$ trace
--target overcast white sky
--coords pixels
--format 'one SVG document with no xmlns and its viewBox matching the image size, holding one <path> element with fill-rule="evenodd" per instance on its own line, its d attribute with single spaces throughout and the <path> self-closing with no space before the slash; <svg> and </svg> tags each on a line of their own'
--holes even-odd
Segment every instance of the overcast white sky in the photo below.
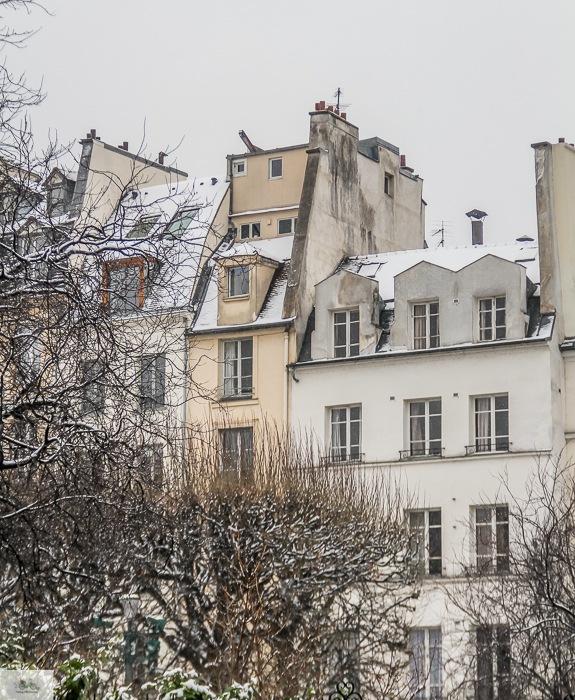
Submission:
<svg viewBox="0 0 575 700">
<path fill-rule="evenodd" d="M 575 87 L 573 83 L 575 0 L 290 0 L 284 3 L 260 0 L 44 0 L 51 14 L 18 12 L 17 27 L 40 28 L 24 50 L 9 49 L 5 60 L 17 70 L 25 70 L 32 85 L 42 80 L 48 98 L 33 113 L 34 129 L 41 142 L 52 129 L 64 143 L 82 138 L 91 127 L 113 146 L 128 140 L 132 152 L 144 142 L 144 151 L 153 157 L 183 141 L 176 154 L 178 167 L 193 175 L 225 174 L 225 154 L 245 151 L 236 132 L 243 128 L 254 143 L 266 149 L 308 141 L 309 115 L 317 100 L 329 101 L 337 86 L 343 87 L 348 119 L 360 128 L 360 138 L 378 136 L 396 145 L 424 180 L 428 233 L 449 221 L 450 244 L 470 242 L 470 224 L 464 213 L 474 207 L 488 212 L 484 233 L 487 243 L 510 241 L 524 234 L 536 235 L 533 152 L 529 144 L 539 141 L 575 140 Z"/>
</svg>

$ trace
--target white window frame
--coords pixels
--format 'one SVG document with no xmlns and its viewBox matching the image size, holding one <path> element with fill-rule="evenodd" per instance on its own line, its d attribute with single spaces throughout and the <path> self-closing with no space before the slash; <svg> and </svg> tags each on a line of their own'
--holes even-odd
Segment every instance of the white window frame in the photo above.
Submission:
<svg viewBox="0 0 575 700">
<path fill-rule="evenodd" d="M 331 326 L 333 331 L 333 358 L 358 356 L 360 353 L 360 312 L 358 307 L 347 309 L 337 309 L 332 311 L 332 322 Z M 345 344 L 340 344 L 336 345 L 336 327 L 345 327 Z M 352 326 L 357 326 L 357 343 L 351 343 L 351 336 Z M 345 313 L 345 322 L 341 323 L 341 318 Z M 352 313 L 354 317 L 352 321 Z M 354 318 L 357 314 L 357 319 Z M 342 348 L 344 352 L 341 352 Z"/>
<path fill-rule="evenodd" d="M 424 301 L 414 301 L 410 303 L 411 329 L 411 337 L 413 349 L 426 349 L 440 347 L 440 314 L 439 299 Z M 425 335 L 416 335 L 416 319 L 425 319 Z M 433 316 L 437 319 L 436 334 L 431 335 L 431 320 Z M 420 314 L 416 315 L 416 307 L 425 307 L 425 314 Z M 432 305 L 437 307 L 436 313 Z"/>
<path fill-rule="evenodd" d="M 232 162 L 232 177 L 242 177 L 247 175 L 247 159 L 238 159 L 233 161 Z M 243 171 L 238 172 L 238 166 L 243 165 Z"/>
<path fill-rule="evenodd" d="M 232 397 L 245 398 L 252 398 L 254 390 L 254 378 L 253 374 L 254 370 L 254 346 L 253 337 L 248 336 L 239 338 L 222 340 L 221 345 L 222 371 L 222 397 L 228 398 Z M 235 346 L 235 357 L 227 358 L 227 348 L 233 346 Z M 247 341 L 251 341 L 251 353 L 247 355 Z M 250 377 L 249 387 L 243 386 L 244 380 Z M 244 372 L 248 359 L 250 372 Z M 234 371 L 233 361 L 236 363 Z"/>
<path fill-rule="evenodd" d="M 288 218 L 278 219 L 277 221 L 278 231 L 278 235 L 290 235 L 295 234 L 296 227 L 297 223 L 297 217 L 286 217 Z M 284 222 L 289 220 L 291 223 L 291 230 L 288 232 L 280 232 L 280 222 Z"/>
<path fill-rule="evenodd" d="M 410 683 L 413 700 L 441 700 L 443 690 L 442 657 L 442 631 L 440 627 L 432 628 L 413 628 L 410 633 Z"/>
<path fill-rule="evenodd" d="M 240 231 L 239 240 L 257 239 L 261 238 L 261 222 L 250 222 L 246 223 L 240 224 Z M 248 230 L 248 236 L 243 236 L 243 230 L 246 226 Z M 255 229 L 254 227 L 258 227 L 257 230 L 257 235 L 253 233 Z"/>
<path fill-rule="evenodd" d="M 269 180 L 278 180 L 283 178 L 283 157 L 272 157 L 274 158 L 269 158 L 268 163 L 268 172 Z M 273 168 L 272 163 L 276 162 L 281 161 L 281 175 L 272 175 L 272 169 Z"/>
<path fill-rule="evenodd" d="M 409 512 L 409 526 L 414 558 L 412 562 L 421 575 L 437 577 L 443 575 L 442 521 L 440 508 L 431 508 L 429 509 L 418 509 Z M 430 535 L 439 532 L 439 541 Z M 434 549 L 432 557 L 432 546 Z"/>
<path fill-rule="evenodd" d="M 407 401 L 407 420 L 408 424 L 407 428 L 408 454 L 409 457 L 425 457 L 429 456 L 438 457 L 442 456 L 443 451 L 442 438 L 442 401 L 441 397 L 426 399 L 413 399 Z M 423 418 L 423 425 L 424 427 L 422 439 L 414 440 L 414 434 L 413 427 L 419 418 Z M 431 439 L 431 427 L 437 428 L 437 417 L 439 417 L 439 433 L 440 437 Z M 419 414 L 412 413 L 413 407 L 417 404 L 424 404 L 424 414 Z M 439 412 L 437 412 L 437 406 L 431 406 L 431 404 L 439 402 Z M 413 447 L 423 443 L 423 452 L 420 447 Z M 432 407 L 435 412 L 431 413 Z"/>
<path fill-rule="evenodd" d="M 488 342 L 496 340 L 506 340 L 507 322 L 506 295 L 497 295 L 495 296 L 478 298 L 478 306 L 479 342 Z M 482 309 L 482 305 L 489 301 L 492 307 L 488 309 Z M 503 324 L 497 322 L 501 320 L 500 314 L 503 313 Z M 497 303 L 503 300 L 503 306 L 497 307 Z"/>
<path fill-rule="evenodd" d="M 329 451 L 331 460 L 337 462 L 358 461 L 362 461 L 362 404 L 352 404 L 348 405 L 332 406 L 327 408 L 328 418 Z M 334 425 L 345 425 L 345 445 L 339 444 L 339 435 L 337 440 L 333 440 L 335 436 Z M 359 423 L 358 440 L 355 441 L 352 434 L 352 423 Z M 341 421 L 341 414 L 336 416 L 335 411 L 345 411 L 345 418 Z M 358 417 L 352 417 L 352 410 L 354 410 L 354 416 L 357 416 L 356 409 L 359 409 Z"/>
<path fill-rule="evenodd" d="M 476 454 L 498 452 L 508 452 L 510 447 L 509 432 L 509 395 L 506 393 L 497 393 L 497 394 L 474 396 L 472 400 L 473 432 L 473 438 L 471 448 L 471 453 Z M 506 414 L 506 419 L 507 429 L 506 434 L 500 431 L 497 435 L 498 425 L 497 414 Z M 479 425 L 479 417 L 481 414 L 488 415 L 486 428 L 488 428 L 488 435 L 480 434 Z M 490 401 L 488 410 L 482 410 L 478 405 L 478 401 L 487 399 Z M 506 399 L 504 408 L 497 408 L 498 399 L 502 399 Z"/>
<path fill-rule="evenodd" d="M 240 298 L 244 298 L 249 296 L 250 292 L 250 270 L 249 266 L 234 266 L 227 269 L 227 298 L 233 299 Z M 233 288 L 232 280 L 234 273 L 239 270 L 244 270 L 243 274 L 247 276 L 247 291 L 242 291 L 242 293 L 236 294 L 232 294 L 232 286 Z"/>
<path fill-rule="evenodd" d="M 474 549 L 474 563 L 477 570 L 483 573 L 505 573 L 509 571 L 509 504 L 497 504 L 495 505 L 475 505 L 472 510 L 472 521 L 474 525 L 473 537 Z M 484 551 L 491 550 L 486 554 L 480 554 L 480 547 L 485 547 Z"/>
<path fill-rule="evenodd" d="M 487 698 L 495 700 L 509 700 L 513 697 L 511 693 L 511 678 L 512 674 L 511 663 L 511 647 L 510 628 L 506 625 L 492 625 L 481 627 L 475 627 L 476 651 L 475 661 L 476 665 L 476 697 L 480 700 Z M 488 664 L 488 675 L 480 680 L 480 657 L 481 649 Z M 479 640 L 481 632 L 489 634 L 480 648 Z M 502 667 L 505 663 L 507 667 L 507 674 Z M 505 680 L 505 689 L 502 685 Z M 501 652 L 506 649 L 506 654 Z"/>
</svg>

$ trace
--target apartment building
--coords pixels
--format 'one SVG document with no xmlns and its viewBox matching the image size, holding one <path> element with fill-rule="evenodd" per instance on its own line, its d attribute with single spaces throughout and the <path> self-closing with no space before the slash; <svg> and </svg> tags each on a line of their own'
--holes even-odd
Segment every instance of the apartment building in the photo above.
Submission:
<svg viewBox="0 0 575 700">
<path fill-rule="evenodd" d="M 219 247 L 202 272 L 201 302 L 189 332 L 189 363 L 197 383 L 205 388 L 205 395 L 188 404 L 188 424 L 192 429 L 209 425 L 218 431 L 223 445 L 234 461 L 239 454 L 251 452 L 255 433 L 265 420 L 282 430 L 289 425 L 290 386 L 287 367 L 296 361 L 303 342 L 316 284 L 333 271 L 344 256 L 424 247 L 424 207 L 421 178 L 406 166 L 398 148 L 378 138 L 360 140 L 358 128 L 320 102 L 310 116 L 310 138 L 305 144 L 264 150 L 256 146 L 240 131 L 248 152 L 228 156 L 230 230 L 226 244 Z"/>
<path fill-rule="evenodd" d="M 558 455 L 572 460 L 574 405 L 574 339 L 573 312 L 575 148 L 562 142 L 535 144 L 539 244 L 524 235 L 511 244 L 483 246 L 481 211 L 473 224 L 474 245 L 349 256 L 315 287 L 314 307 L 297 361 L 290 366 L 291 423 L 315 432 L 332 462 L 350 461 L 367 474 L 384 469 L 411 494 L 414 502 L 406 516 L 418 543 L 418 565 L 423 578 L 423 591 L 414 616 L 411 638 L 411 676 L 417 698 L 459 697 L 510 698 L 513 640 L 506 625 L 475 628 L 448 595 L 466 571 L 486 571 L 498 575 L 509 571 L 510 494 L 520 502 L 539 463 Z"/>
</svg>

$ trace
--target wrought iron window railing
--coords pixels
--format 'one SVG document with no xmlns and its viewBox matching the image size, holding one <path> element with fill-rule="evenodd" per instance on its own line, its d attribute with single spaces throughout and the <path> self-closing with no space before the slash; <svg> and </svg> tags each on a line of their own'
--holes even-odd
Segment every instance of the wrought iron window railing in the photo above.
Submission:
<svg viewBox="0 0 575 700">
<path fill-rule="evenodd" d="M 465 446 L 466 456 L 471 456 L 479 454 L 489 454 L 499 452 L 506 452 L 510 451 L 512 443 L 507 440 L 500 439 L 493 439 L 489 442 L 485 443 L 478 443 Z"/>
<path fill-rule="evenodd" d="M 399 450 L 400 460 L 421 459 L 434 459 L 443 457 L 445 448 L 443 447 L 432 446 L 428 448 L 412 448 L 405 450 Z"/>
</svg>

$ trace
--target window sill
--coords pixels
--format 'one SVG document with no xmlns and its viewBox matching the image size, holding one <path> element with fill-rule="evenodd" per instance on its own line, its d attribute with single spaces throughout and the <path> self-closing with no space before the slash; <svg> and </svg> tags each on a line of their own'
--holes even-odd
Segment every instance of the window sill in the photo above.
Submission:
<svg viewBox="0 0 575 700">
<path fill-rule="evenodd" d="M 250 295 L 248 294 L 244 294 L 246 295 L 228 296 L 223 297 L 223 301 L 227 302 L 232 301 L 249 299 Z"/>
<path fill-rule="evenodd" d="M 501 454 L 510 453 L 512 444 L 510 441 L 505 449 L 478 449 L 476 445 L 469 445 L 465 446 L 466 457 L 472 456 L 497 454 Z"/>
<path fill-rule="evenodd" d="M 248 394 L 227 395 L 223 395 L 218 398 L 219 403 L 225 402 L 244 401 L 251 401 L 255 398 L 252 391 L 252 393 Z"/>
</svg>

